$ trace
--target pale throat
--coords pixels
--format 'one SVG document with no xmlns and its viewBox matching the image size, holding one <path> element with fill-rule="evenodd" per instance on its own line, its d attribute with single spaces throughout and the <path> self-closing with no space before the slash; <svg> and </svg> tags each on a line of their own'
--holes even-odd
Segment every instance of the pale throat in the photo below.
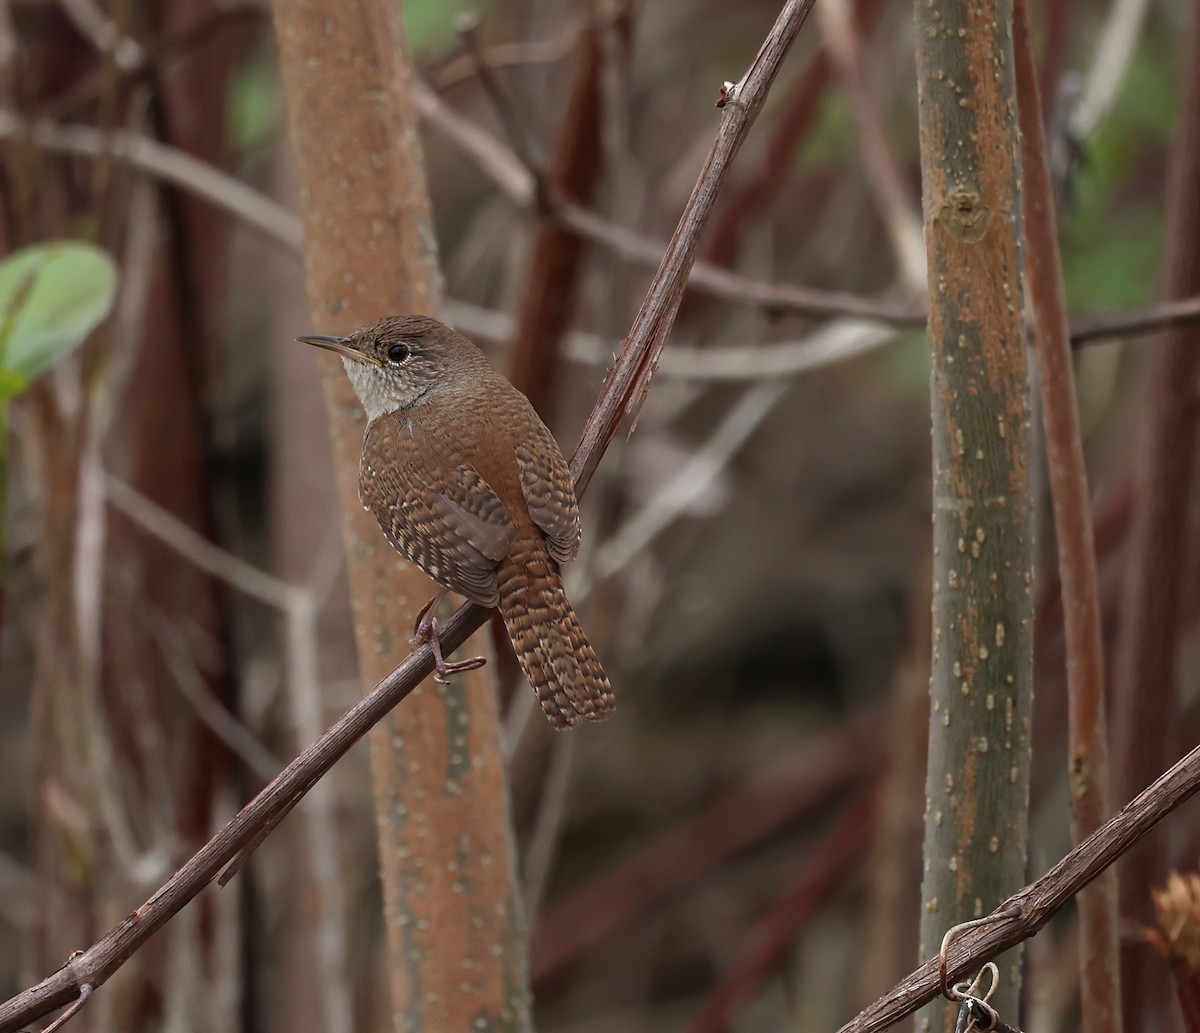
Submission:
<svg viewBox="0 0 1200 1033">
<path fill-rule="evenodd" d="M 383 375 L 379 368 L 353 359 L 343 358 L 343 364 L 349 379 L 366 413 L 369 422 L 403 407 L 400 399 L 397 398 L 387 376 Z"/>
</svg>

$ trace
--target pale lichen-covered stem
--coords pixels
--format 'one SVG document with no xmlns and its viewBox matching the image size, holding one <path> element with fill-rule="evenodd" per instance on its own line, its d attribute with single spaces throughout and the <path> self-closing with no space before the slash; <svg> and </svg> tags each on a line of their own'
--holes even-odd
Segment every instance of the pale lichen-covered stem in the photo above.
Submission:
<svg viewBox="0 0 1200 1033">
<path fill-rule="evenodd" d="M 927 777 L 921 946 L 926 958 L 936 953 L 948 927 L 985 914 L 1024 882 L 1032 690 L 1032 554 L 1029 468 L 1029 384 L 1022 321 L 1019 148 L 1013 67 L 1011 0 L 983 0 L 969 4 L 939 0 L 919 0 L 915 3 L 924 220 L 928 267 L 932 377 L 934 564 L 930 745 Z M 1019 982 L 1019 954 L 1000 959 L 1000 988 L 993 1000 L 1003 1017 L 1016 1019 Z M 934 1003 L 924 1011 L 918 1028 L 953 1029 L 953 1009 Z"/>
</svg>

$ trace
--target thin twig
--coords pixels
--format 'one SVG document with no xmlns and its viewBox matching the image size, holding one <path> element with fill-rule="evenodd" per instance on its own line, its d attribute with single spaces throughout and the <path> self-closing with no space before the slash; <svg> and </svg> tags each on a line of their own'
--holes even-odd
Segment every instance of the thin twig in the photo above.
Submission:
<svg viewBox="0 0 1200 1033">
<path fill-rule="evenodd" d="M 815 0 L 788 0 L 745 77 L 728 90 L 719 132 L 641 308 L 636 315 L 621 355 L 605 382 L 602 395 L 619 400 L 620 409 L 610 415 L 597 411 L 582 430 L 580 445 L 572 462 L 572 472 L 582 488 L 589 482 L 599 459 L 622 419 L 628 417 L 634 427 L 644 402 L 662 349 L 674 323 L 695 258 L 699 237 L 708 222 L 718 191 L 775 78 L 786 53 L 808 15 Z"/>
<path fill-rule="evenodd" d="M 870 79 L 868 64 L 849 0 L 825 0 L 818 8 L 827 49 L 838 68 L 851 108 L 857 129 L 864 171 L 871 188 L 872 196 L 890 241 L 894 258 L 901 280 L 910 290 L 923 291 L 925 287 L 926 265 L 923 231 L 917 205 L 902 177 Z"/>
<path fill-rule="evenodd" d="M 1034 935 L 1080 891 L 1132 847 L 1145 834 L 1200 789 L 1200 747 L 1195 748 L 1153 782 L 1092 835 L 1070 851 L 1044 875 L 1003 902 L 992 912 L 998 922 L 966 932 L 955 940 L 949 954 L 948 973 L 953 981 L 975 973 L 982 964 Z M 842 1033 L 877 1033 L 907 1016 L 939 994 L 938 958 L 930 959 L 838 1031 Z M 1016 916 L 1002 921 L 998 916 L 1012 912 Z"/>
<path fill-rule="evenodd" d="M 175 914 L 209 884 L 226 865 L 243 854 L 246 845 L 260 838 L 364 735 L 433 671 L 432 651 L 426 643 L 416 649 L 327 732 L 301 754 L 168 880 L 151 898 L 65 967 L 0 1006 L 0 1033 L 12 1033 L 26 1023 L 75 999 L 83 982 L 98 987 Z M 696 237 L 702 230 L 733 157 L 760 107 L 788 48 L 808 13 L 812 0 L 788 0 L 739 89 L 734 103 L 726 106 L 711 156 L 681 217 L 680 225 L 614 368 L 603 387 L 571 465 L 578 493 L 582 494 L 623 417 L 632 409 L 630 399 L 641 373 L 643 390 L 654 365 L 653 357 L 668 335 L 696 247 Z M 457 649 L 491 612 L 470 604 L 459 609 L 442 627 L 442 649 Z"/>
<path fill-rule="evenodd" d="M 577 33 L 573 25 L 553 39 L 490 45 L 482 50 L 483 64 L 492 69 L 511 67 L 557 64 L 565 59 L 572 51 Z M 439 66 L 424 69 L 432 85 L 440 92 L 446 92 L 477 77 L 480 65 L 475 55 L 459 52 L 448 58 Z"/>
<path fill-rule="evenodd" d="M 788 387 L 788 381 L 764 380 L 747 390 L 720 422 L 708 439 L 670 480 L 666 482 L 638 512 L 621 526 L 596 552 L 590 571 L 597 580 L 603 580 L 624 568 L 632 558 L 640 553 L 707 489 L 772 411 Z"/>
<path fill-rule="evenodd" d="M 86 982 L 80 985 L 78 998 L 55 1020 L 43 1030 L 43 1033 L 54 1033 L 61 1028 L 72 1018 L 81 1011 L 91 998 L 94 989 L 92 984 Z"/>
<path fill-rule="evenodd" d="M 693 264 L 687 284 L 695 290 L 738 304 L 750 304 L 776 312 L 820 316 L 843 316 L 916 326 L 924 325 L 924 312 L 916 304 L 904 301 L 866 298 L 848 293 L 765 283 L 699 260 Z M 519 208 L 534 209 L 536 202 L 536 183 L 517 155 L 502 141 L 456 112 L 419 79 L 414 88 L 414 98 L 423 118 L 445 135 Z M 560 199 L 548 198 L 549 214 L 576 233 L 609 249 L 628 262 L 656 266 L 664 259 L 665 245 L 660 241 L 612 223 L 586 209 Z"/>
<path fill-rule="evenodd" d="M 459 17 L 457 30 L 466 47 L 467 52 L 475 63 L 477 74 L 507 135 L 513 150 L 535 181 L 535 192 L 544 191 L 544 174 L 543 163 L 536 154 L 533 143 L 529 136 L 525 122 L 517 116 L 519 106 L 500 82 L 488 62 L 486 53 L 478 37 L 478 17 L 472 12 Z"/>
</svg>

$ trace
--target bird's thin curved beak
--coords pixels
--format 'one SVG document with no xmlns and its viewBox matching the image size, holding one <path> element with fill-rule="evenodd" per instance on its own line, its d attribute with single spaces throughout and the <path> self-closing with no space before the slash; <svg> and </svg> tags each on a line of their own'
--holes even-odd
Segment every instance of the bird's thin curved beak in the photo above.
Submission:
<svg viewBox="0 0 1200 1033">
<path fill-rule="evenodd" d="M 372 359 L 349 344 L 350 338 L 332 336 L 311 335 L 298 337 L 296 341 L 334 352 L 346 358 L 362 362 L 371 363 Z"/>
</svg>

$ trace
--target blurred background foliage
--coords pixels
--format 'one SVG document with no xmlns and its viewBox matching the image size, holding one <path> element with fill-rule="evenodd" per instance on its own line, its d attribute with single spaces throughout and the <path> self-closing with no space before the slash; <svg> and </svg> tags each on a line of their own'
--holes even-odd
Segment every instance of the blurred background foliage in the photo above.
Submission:
<svg viewBox="0 0 1200 1033">
<path fill-rule="evenodd" d="M 859 325 L 694 294 L 686 302 L 671 348 L 809 347 L 829 333 L 831 354 L 769 397 L 758 383 L 659 376 L 636 436 L 616 441 L 585 504 L 585 548 L 568 584 L 619 694 L 618 716 L 607 725 L 556 739 L 534 718 L 523 684 L 505 699 L 514 817 L 531 930 L 537 1025 L 551 1031 L 713 1030 L 713 988 L 741 977 L 747 986 L 733 1029 L 831 1029 L 915 962 L 929 601 L 928 345 L 921 331 L 901 328 L 860 349 L 846 344 Z M 34 143 L 4 132 L 4 250 L 76 236 L 111 253 L 121 274 L 115 312 L 62 367 L 11 406 L 7 601 L 0 657 L 0 998 L 46 973 L 136 905 L 307 740 L 285 677 L 279 614 L 199 569 L 158 520 L 162 511 L 245 563 L 312 591 L 318 602 L 322 727 L 358 698 L 317 359 L 291 340 L 310 328 L 298 255 L 178 185 L 136 173 L 126 162 Z M 343 981 L 361 1030 L 388 1029 L 365 746 L 335 770 L 337 852 L 347 909 L 319 934 L 314 924 L 323 890 L 293 818 L 265 844 L 244 878 L 180 916 L 76 1021 L 104 1029 L 316 1030 L 330 979 Z M 283 106 L 267 6 L 194 0 L 126 0 L 94 7 L 142 50 L 138 67 L 103 54 L 74 1 L 16 0 L 0 7 L 11 52 L 0 71 L 6 110 L 30 119 L 126 130 L 199 158 L 293 209 Z M 1176 116 L 1183 0 L 1148 3 L 1127 69 L 1094 69 L 1097 40 L 1113 12 L 1107 0 L 1033 2 L 1038 41 L 1060 40 L 1042 68 L 1049 126 L 1063 134 L 1067 77 L 1119 76 L 1115 103 L 1060 176 L 1060 227 L 1070 308 L 1078 316 L 1148 307 L 1161 295 L 1165 168 Z M 667 240 L 714 132 L 717 87 L 741 74 L 778 9 L 776 2 L 648 0 L 604 9 L 604 172 L 594 209 L 612 225 Z M 818 85 L 814 115 L 773 160 L 788 163 L 764 205 L 741 221 L 730 265 L 753 279 L 905 299 L 866 174 L 853 107 L 834 72 Z M 455 24 L 468 10 L 539 156 L 554 148 L 584 5 L 555 0 L 481 3 L 409 0 L 404 9 L 417 67 L 448 106 L 508 145 Z M 538 217 L 515 206 L 435 123 L 422 130 L 451 316 L 504 367 Z M 1077 359 L 1109 634 L 1118 620 L 1126 486 L 1149 340 L 1091 344 Z M 568 454 L 652 271 L 590 243 L 572 328 L 601 339 L 590 361 L 568 361 L 550 421 Z M 1058 597 L 1040 600 L 1033 874 L 1068 848 Z M 869 78 L 915 214 L 920 200 L 910 3 L 886 0 L 864 38 Z M 738 968 L 856 799 L 881 784 L 868 835 L 761 971 Z M 1072 1029 L 1076 944 L 1069 915 L 1030 945 L 1030 1031 Z M 822 46 L 816 18 L 804 30 L 718 204 L 714 227 L 731 218 Z M 339 937 L 348 959 L 344 972 L 318 969 L 317 935 Z M 1185 741 L 1196 741 L 1195 668 L 1185 666 Z M 684 495 L 676 476 L 698 456 L 718 457 Z M 672 515 L 654 534 L 637 522 L 652 502 Z M 1038 531 L 1044 563 L 1054 563 L 1044 503 Z M 1194 653 L 1197 598 L 1189 598 L 1186 650 Z M 1178 853 L 1196 856 L 1195 828 L 1178 835 Z"/>
</svg>

